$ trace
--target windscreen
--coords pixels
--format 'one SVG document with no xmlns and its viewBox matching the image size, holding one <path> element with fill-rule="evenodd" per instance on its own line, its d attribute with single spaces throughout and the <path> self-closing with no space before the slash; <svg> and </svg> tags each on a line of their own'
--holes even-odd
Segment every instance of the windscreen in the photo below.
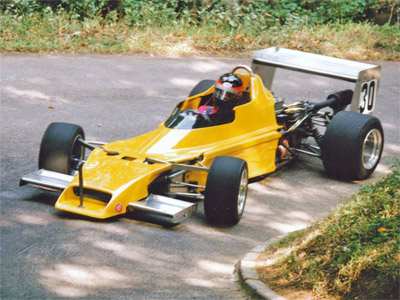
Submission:
<svg viewBox="0 0 400 300">
<path fill-rule="evenodd" d="M 210 115 L 203 114 L 195 110 L 189 109 L 187 110 L 177 110 L 173 112 L 173 113 L 164 124 L 167 128 L 180 129 L 191 129 L 202 128 L 224 124 L 228 123 L 233 122 L 235 115 L 235 111 L 218 112 L 214 114 Z"/>
</svg>

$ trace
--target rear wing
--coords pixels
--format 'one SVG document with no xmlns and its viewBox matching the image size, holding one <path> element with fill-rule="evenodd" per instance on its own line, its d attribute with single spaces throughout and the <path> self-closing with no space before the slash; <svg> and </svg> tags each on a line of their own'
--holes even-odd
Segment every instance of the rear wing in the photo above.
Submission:
<svg viewBox="0 0 400 300">
<path fill-rule="evenodd" d="M 370 114 L 374 111 L 377 92 L 379 86 L 381 70 L 380 66 L 347 60 L 282 48 L 275 47 L 265 49 L 256 51 L 253 56 L 252 65 L 253 71 L 261 77 L 265 86 L 271 90 L 271 88 L 276 68 L 280 68 L 308 73 L 347 81 L 355 83 L 350 110 L 366 114 Z"/>
</svg>

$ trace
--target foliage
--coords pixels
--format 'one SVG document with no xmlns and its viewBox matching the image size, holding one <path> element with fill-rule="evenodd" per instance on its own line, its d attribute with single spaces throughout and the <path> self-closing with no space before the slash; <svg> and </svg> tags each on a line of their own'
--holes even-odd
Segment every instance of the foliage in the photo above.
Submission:
<svg viewBox="0 0 400 300">
<path fill-rule="evenodd" d="M 275 265 L 290 282 L 322 293 L 327 291 L 332 294 L 346 298 L 365 299 L 399 299 L 400 262 L 399 243 L 400 239 L 399 222 L 400 178 L 400 161 L 396 161 L 393 172 L 376 183 L 363 186 L 358 194 L 335 210 L 330 216 L 301 233 L 297 233 L 285 240 L 280 241 L 271 251 L 275 253 L 280 252 L 285 254 L 277 256 Z"/>
<path fill-rule="evenodd" d="M 148 53 L 164 55 L 215 55 L 248 57 L 255 50 L 273 46 L 277 46 L 356 60 L 375 60 L 400 59 L 400 28 L 387 24 L 383 26 L 350 23 L 344 24 L 304 24 L 294 22 L 286 25 L 276 24 L 260 31 L 258 25 L 252 26 L 225 27 L 217 28 L 207 22 L 198 26 L 193 25 L 189 26 L 187 22 L 166 23 L 162 26 L 156 23 L 145 26 L 133 26 L 126 20 L 116 20 L 111 13 L 103 18 L 86 18 L 82 20 L 76 15 L 71 15 L 63 11 L 53 11 L 49 9 L 44 13 L 31 13 L 15 17 L 10 12 L 0 15 L 0 51 L 35 52 L 47 52 L 51 51 L 64 52 L 95 53 Z"/>
<path fill-rule="evenodd" d="M 312 11 L 313 17 L 318 22 L 334 22 L 338 21 L 343 22 L 355 22 L 370 21 L 377 13 L 392 13 L 392 19 L 394 14 L 398 17 L 399 9 L 399 3 L 395 0 L 354 0 L 350 1 L 344 0 L 329 1 L 307 0 L 307 7 L 313 7 Z"/>
<path fill-rule="evenodd" d="M 398 59 L 400 55 L 400 24 L 378 26 L 364 22 L 372 12 L 391 11 L 391 21 L 397 20 L 397 8 L 394 0 L 362 0 L 340 1 L 305 0 L 301 1 L 281 0 L 168 0 L 2 0 L 0 6 L 0 51 L 45 52 L 49 51 L 97 53 L 152 53 L 156 54 L 189 55 L 207 54 L 216 55 L 244 56 L 257 49 L 273 46 L 278 46 L 357 60 L 375 60 Z M 350 12 L 357 10 L 361 11 L 355 15 Z"/>
<path fill-rule="evenodd" d="M 199 25 L 211 22 L 215 26 L 227 26 L 234 27 L 258 24 L 261 29 L 275 23 L 286 24 L 304 19 L 315 24 L 323 24 L 329 22 L 358 22 L 371 21 L 376 14 L 390 13 L 390 21 L 396 21 L 399 16 L 399 5 L 397 0 L 340 0 L 336 1 L 320 0 L 305 0 L 301 1 L 283 0 L 179 0 L 154 0 L 150 1 L 146 0 L 3 0 L 0 5 L 0 11 L 9 12 L 15 15 L 29 14 L 35 12 L 42 12 L 49 9 L 53 11 L 64 11 L 81 19 L 105 16 L 111 13 L 118 18 L 123 18 L 132 25 L 145 26 L 154 21 L 161 25 L 167 22 L 186 22 L 190 25 Z"/>
</svg>

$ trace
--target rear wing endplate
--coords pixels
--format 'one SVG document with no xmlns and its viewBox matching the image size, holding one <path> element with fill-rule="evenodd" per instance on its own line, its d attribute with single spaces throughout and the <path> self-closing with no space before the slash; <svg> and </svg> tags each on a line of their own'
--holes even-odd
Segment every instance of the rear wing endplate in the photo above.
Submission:
<svg viewBox="0 0 400 300">
<path fill-rule="evenodd" d="M 366 114 L 370 114 L 374 110 L 377 92 L 379 86 L 381 70 L 380 66 L 331 57 L 277 47 L 273 47 L 256 51 L 253 56 L 252 65 L 253 71 L 261 77 L 265 86 L 271 90 L 271 88 L 276 68 L 280 68 L 308 73 L 347 81 L 355 83 L 350 110 Z"/>
</svg>

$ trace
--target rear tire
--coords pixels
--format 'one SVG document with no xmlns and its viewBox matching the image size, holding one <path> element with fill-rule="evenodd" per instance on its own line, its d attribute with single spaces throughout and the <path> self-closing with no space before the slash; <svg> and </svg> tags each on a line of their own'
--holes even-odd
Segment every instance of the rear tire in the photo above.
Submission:
<svg viewBox="0 0 400 300">
<path fill-rule="evenodd" d="M 84 139 L 84 133 L 82 128 L 77 125 L 65 123 L 51 123 L 46 130 L 43 136 L 41 143 L 39 155 L 39 169 L 44 169 L 65 174 L 71 174 L 77 170 L 78 164 L 76 160 L 82 160 L 84 157 L 84 147 L 78 141 L 78 139 Z"/>
<path fill-rule="evenodd" d="M 215 81 L 216 80 L 202 80 L 195 86 L 189 94 L 189 97 L 191 97 L 195 95 L 200 94 L 206 91 L 212 87 L 214 85 Z"/>
<path fill-rule="evenodd" d="M 214 159 L 208 174 L 206 185 L 205 193 L 204 208 L 207 219 L 210 223 L 214 223 L 226 225 L 234 225 L 238 223 L 243 215 L 247 195 L 248 173 L 247 163 L 243 160 L 238 158 L 225 156 L 219 156 Z"/>
<path fill-rule="evenodd" d="M 368 178 L 375 170 L 380 160 L 383 151 L 384 137 L 382 126 L 379 120 L 375 117 L 354 112 L 346 111 L 341 111 L 335 115 L 330 123 L 323 138 L 321 148 L 323 164 L 326 170 L 331 176 L 348 180 L 362 180 Z"/>
</svg>

